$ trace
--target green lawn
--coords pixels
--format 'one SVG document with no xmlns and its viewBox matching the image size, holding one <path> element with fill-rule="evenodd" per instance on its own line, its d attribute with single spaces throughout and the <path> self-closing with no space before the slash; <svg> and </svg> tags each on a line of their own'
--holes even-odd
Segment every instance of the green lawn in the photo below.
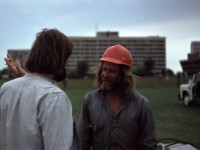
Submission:
<svg viewBox="0 0 200 150">
<path fill-rule="evenodd" d="M 176 78 L 172 78 L 168 80 L 162 79 L 164 80 L 159 80 L 156 78 L 146 78 L 137 80 L 137 90 L 147 97 L 152 107 L 153 112 L 156 124 L 156 129 L 157 139 L 166 138 L 173 138 L 185 141 L 192 143 L 200 149 L 200 105 L 191 106 L 187 107 L 183 105 L 181 101 L 178 100 L 178 89 L 177 85 Z M 72 103 L 74 112 L 76 119 L 78 119 L 83 99 L 84 95 L 86 93 L 94 88 L 92 79 L 88 79 L 86 80 L 69 80 L 68 86 L 67 93 Z"/>
<path fill-rule="evenodd" d="M 181 101 L 178 101 L 177 95 L 178 89 L 176 88 L 143 88 L 145 89 L 141 89 L 141 92 L 148 97 L 151 104 L 155 119 L 156 125 L 157 139 L 169 137 L 167 138 L 175 138 L 181 140 L 187 141 L 192 143 L 200 148 L 200 116 L 199 118 L 200 110 L 200 106 L 198 105 L 187 107 L 183 105 Z"/>
</svg>

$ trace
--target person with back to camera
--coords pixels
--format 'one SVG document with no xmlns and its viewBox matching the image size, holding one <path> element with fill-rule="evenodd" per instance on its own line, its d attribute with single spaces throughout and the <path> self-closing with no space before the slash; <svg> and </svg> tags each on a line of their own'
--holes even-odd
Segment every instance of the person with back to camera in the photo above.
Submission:
<svg viewBox="0 0 200 150">
<path fill-rule="evenodd" d="M 15 62 L 9 54 L 5 60 L 8 65 L 17 76 L 23 76 L 4 83 L 1 88 L 0 93 L 0 112 L 1 116 L 0 121 L 0 142 L 1 150 L 66 150 L 77 149 L 75 138 L 75 132 L 76 128 L 72 114 L 72 107 L 68 97 L 65 93 L 54 84 L 54 81 L 63 81 L 66 77 L 66 71 L 65 67 L 68 57 L 71 55 L 73 47 L 72 43 L 68 37 L 56 29 L 45 29 L 38 33 L 30 51 L 28 59 L 26 63 L 27 73 L 19 66 L 19 62 L 15 64 Z"/>
<path fill-rule="evenodd" d="M 151 108 L 146 97 L 145 97 L 135 90 L 135 86 L 134 75 L 130 71 L 132 64 L 132 57 L 129 51 L 124 47 L 118 44 L 110 47 L 107 49 L 100 60 L 102 62 L 100 67 L 96 71 L 96 82 L 99 89 L 90 92 L 85 96 L 82 108 L 80 115 L 78 127 L 78 132 L 80 137 L 81 145 L 81 150 L 90 150 L 92 147 L 92 150 L 156 150 L 155 125 Z"/>
</svg>

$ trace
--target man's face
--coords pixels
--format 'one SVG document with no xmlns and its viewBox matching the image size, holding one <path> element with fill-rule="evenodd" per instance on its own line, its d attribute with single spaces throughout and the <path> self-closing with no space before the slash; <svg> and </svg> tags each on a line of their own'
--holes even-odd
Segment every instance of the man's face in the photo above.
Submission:
<svg viewBox="0 0 200 150">
<path fill-rule="evenodd" d="M 104 91 L 108 92 L 113 91 L 117 91 L 119 87 L 120 86 L 119 81 L 120 74 L 119 65 L 117 64 L 106 62 L 104 62 L 102 66 L 102 70 L 101 77 L 102 85 L 101 83 L 100 88 Z"/>
</svg>

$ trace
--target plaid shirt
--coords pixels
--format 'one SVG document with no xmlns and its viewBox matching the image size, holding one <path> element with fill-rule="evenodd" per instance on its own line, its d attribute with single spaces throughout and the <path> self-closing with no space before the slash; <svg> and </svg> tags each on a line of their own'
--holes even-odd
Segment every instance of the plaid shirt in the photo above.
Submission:
<svg viewBox="0 0 200 150">
<path fill-rule="evenodd" d="M 81 141 L 81 150 L 88 150 L 92 147 L 93 150 L 151 150 L 155 149 L 156 145 L 155 132 L 155 125 L 152 114 L 151 108 L 149 104 L 147 99 L 138 92 L 135 93 L 131 98 L 127 100 L 123 100 L 116 115 L 114 117 L 106 99 L 101 90 L 95 90 L 85 96 L 83 106 L 81 111 L 78 129 L 79 134 Z"/>
</svg>

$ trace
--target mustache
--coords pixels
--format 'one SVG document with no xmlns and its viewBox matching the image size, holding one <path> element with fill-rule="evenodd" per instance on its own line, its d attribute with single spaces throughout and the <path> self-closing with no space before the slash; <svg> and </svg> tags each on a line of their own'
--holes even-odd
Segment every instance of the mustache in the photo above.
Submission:
<svg viewBox="0 0 200 150">
<path fill-rule="evenodd" d="M 108 78 L 104 78 L 103 76 L 102 81 L 103 82 L 113 82 L 112 79 Z"/>
</svg>

